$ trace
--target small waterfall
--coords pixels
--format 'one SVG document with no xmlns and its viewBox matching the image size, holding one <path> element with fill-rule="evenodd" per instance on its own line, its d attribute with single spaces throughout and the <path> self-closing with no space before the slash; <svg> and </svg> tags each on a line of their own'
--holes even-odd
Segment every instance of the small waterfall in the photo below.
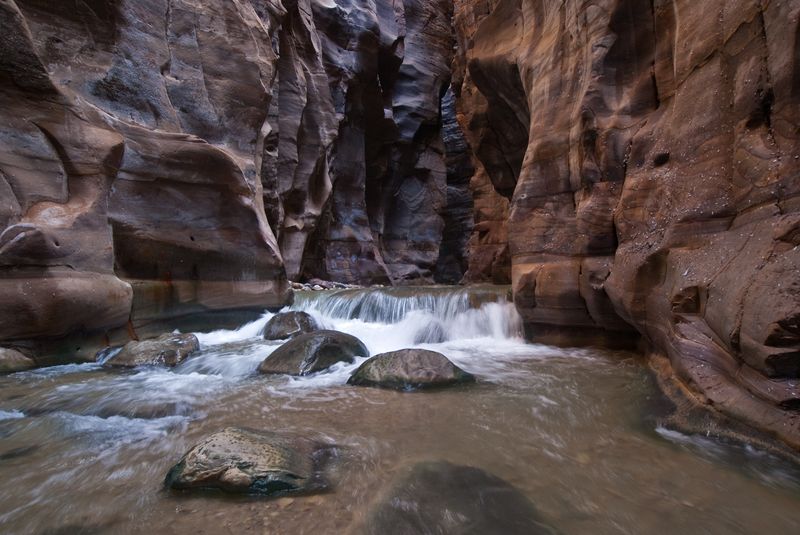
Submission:
<svg viewBox="0 0 800 535">
<path fill-rule="evenodd" d="M 531 350 L 523 342 L 521 320 L 513 304 L 508 300 L 508 287 L 486 285 L 462 288 L 442 287 L 378 288 L 311 292 L 298 292 L 293 306 L 285 309 L 308 312 L 321 327 L 348 333 L 360 339 L 372 355 L 412 347 L 423 347 L 445 353 L 470 370 L 481 371 L 491 375 L 503 365 L 495 359 L 506 361 L 524 347 L 526 354 Z M 210 374 L 234 379 L 249 376 L 269 353 L 280 346 L 281 342 L 265 342 L 260 335 L 264 327 L 275 314 L 267 312 L 262 317 L 235 330 L 221 330 L 208 333 L 196 333 L 204 352 L 178 367 L 177 372 L 184 374 Z M 354 364 L 332 369 L 328 372 L 311 378 L 289 379 L 290 386 L 305 387 L 343 383 L 360 361 Z"/>
<path fill-rule="evenodd" d="M 513 339 L 521 337 L 521 321 L 512 303 L 507 300 L 508 288 L 495 286 L 479 286 L 467 288 L 450 288 L 442 287 L 365 289 L 299 294 L 293 309 L 305 311 L 313 315 L 323 325 L 333 328 L 342 323 L 357 323 L 393 326 L 393 331 L 400 331 L 401 337 L 410 339 L 413 344 L 432 344 L 460 339 L 483 338 Z"/>
</svg>

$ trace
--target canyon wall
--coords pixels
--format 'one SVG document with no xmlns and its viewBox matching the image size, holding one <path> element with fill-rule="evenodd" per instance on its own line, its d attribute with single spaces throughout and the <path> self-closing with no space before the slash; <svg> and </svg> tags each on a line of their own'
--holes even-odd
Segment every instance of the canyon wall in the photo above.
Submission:
<svg viewBox="0 0 800 535">
<path fill-rule="evenodd" d="M 219 326 L 291 301 L 290 280 L 324 279 L 359 284 L 509 282 L 530 339 L 546 342 L 629 346 L 643 339 L 660 370 L 698 401 L 800 447 L 800 30 L 800 1 L 691 0 L 429 0 L 83 0 L 79 2 L 0 0 L 0 342 L 38 358 L 90 358 L 93 343 L 121 341 L 205 319 Z"/>
<path fill-rule="evenodd" d="M 701 2 L 689 0 L 620 0 L 545 2 L 534 0 L 455 0 L 455 27 L 460 50 L 453 67 L 460 118 L 478 161 L 475 181 L 491 196 L 508 200 L 508 230 L 499 230 L 500 214 L 480 214 L 476 197 L 475 224 L 508 236 L 514 297 L 530 338 L 568 343 L 619 343 L 641 334 L 654 357 L 670 361 L 662 370 L 702 403 L 800 447 L 800 188 L 800 1 L 713 0 Z"/>
<path fill-rule="evenodd" d="M 55 352 L 68 357 L 91 357 L 91 345 L 78 342 L 91 335 L 105 342 L 144 335 L 195 318 L 212 316 L 216 325 L 242 320 L 236 313 L 282 306 L 291 300 L 290 279 L 318 277 L 346 282 L 387 283 L 460 279 L 465 269 L 465 242 L 472 225 L 466 171 L 458 163 L 458 132 L 443 135 L 440 102 L 449 85 L 452 54 L 451 1 L 362 2 L 354 0 L 99 0 L 56 2 L 41 0 L 0 0 L 0 303 L 0 341 L 39 357 Z M 446 231 L 449 236 L 441 256 L 439 246 Z"/>
</svg>

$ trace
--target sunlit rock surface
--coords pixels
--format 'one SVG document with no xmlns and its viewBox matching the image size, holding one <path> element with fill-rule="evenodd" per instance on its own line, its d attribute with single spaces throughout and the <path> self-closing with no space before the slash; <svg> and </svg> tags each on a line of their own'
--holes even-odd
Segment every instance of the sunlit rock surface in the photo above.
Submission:
<svg viewBox="0 0 800 535">
<path fill-rule="evenodd" d="M 655 353 L 668 355 L 672 372 L 698 399 L 800 447 L 798 372 L 800 364 L 800 255 L 797 236 L 800 223 L 800 146 L 797 139 L 800 120 L 800 62 L 796 46 L 800 2 L 712 1 L 571 1 L 556 3 L 527 0 L 455 0 L 455 26 L 460 49 L 453 66 L 460 117 L 477 158 L 475 228 L 470 270 L 487 270 L 504 235 L 501 201 L 490 201 L 491 212 L 484 209 L 483 195 L 509 202 L 507 232 L 515 300 L 530 337 L 567 343 L 624 340 L 633 325 Z"/>
</svg>

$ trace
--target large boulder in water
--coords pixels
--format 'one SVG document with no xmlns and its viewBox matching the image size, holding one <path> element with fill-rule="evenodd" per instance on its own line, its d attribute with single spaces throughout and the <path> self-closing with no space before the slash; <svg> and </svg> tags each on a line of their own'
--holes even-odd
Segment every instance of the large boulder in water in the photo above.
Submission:
<svg viewBox="0 0 800 535">
<path fill-rule="evenodd" d="M 339 362 L 352 363 L 356 357 L 369 357 L 369 352 L 362 342 L 355 337 L 341 332 L 328 330 L 321 330 L 316 332 L 300 335 L 282 345 L 264 360 L 259 367 L 259 372 L 266 374 L 306 375 L 326 369 Z"/>
<path fill-rule="evenodd" d="M 347 384 L 362 386 L 370 386 L 402 390 L 411 390 L 440 387 L 475 381 L 475 376 L 461 369 L 440 353 L 423 349 L 404 349 L 378 355 L 364 362 L 350 377 Z"/>
<path fill-rule="evenodd" d="M 110 367 L 133 367 L 145 365 L 160 365 L 174 367 L 199 349 L 199 340 L 192 334 L 165 334 L 157 338 L 143 341 L 132 341 L 125 345 L 121 351 L 106 361 L 104 365 Z"/>
<path fill-rule="evenodd" d="M 189 450 L 183 457 L 167 474 L 164 484 L 170 489 L 219 489 L 227 492 L 250 494 L 271 495 L 318 490 L 324 487 L 320 474 L 320 463 L 324 456 L 320 454 L 330 447 L 308 439 L 238 428 L 228 428 L 210 436 Z"/>
<path fill-rule="evenodd" d="M 534 506 L 521 492 L 505 481 L 478 468 L 456 465 L 445 462 L 424 462 L 414 466 L 397 480 L 369 514 L 361 532 L 370 535 L 442 534 L 453 535 L 555 535 L 557 531 L 545 524 Z"/>
<path fill-rule="evenodd" d="M 300 311 L 290 311 L 292 312 L 279 313 L 269 320 L 264 329 L 263 337 L 267 340 L 280 340 L 293 338 L 302 334 L 312 332 L 319 329 L 318 324 L 310 314 Z"/>
<path fill-rule="evenodd" d="M 36 363 L 34 361 L 18 351 L 8 348 L 0 348 L 0 373 L 12 373 L 32 369 L 36 367 Z"/>
</svg>

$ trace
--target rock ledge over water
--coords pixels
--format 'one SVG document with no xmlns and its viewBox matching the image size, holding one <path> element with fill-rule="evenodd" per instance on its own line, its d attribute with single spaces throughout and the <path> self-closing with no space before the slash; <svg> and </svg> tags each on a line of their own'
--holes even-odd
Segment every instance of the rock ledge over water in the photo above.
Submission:
<svg viewBox="0 0 800 535">
<path fill-rule="evenodd" d="M 18 351 L 8 348 L 0 348 L 0 374 L 7 373 L 12 373 L 36 368 L 36 364 L 34 361 Z"/>
</svg>

